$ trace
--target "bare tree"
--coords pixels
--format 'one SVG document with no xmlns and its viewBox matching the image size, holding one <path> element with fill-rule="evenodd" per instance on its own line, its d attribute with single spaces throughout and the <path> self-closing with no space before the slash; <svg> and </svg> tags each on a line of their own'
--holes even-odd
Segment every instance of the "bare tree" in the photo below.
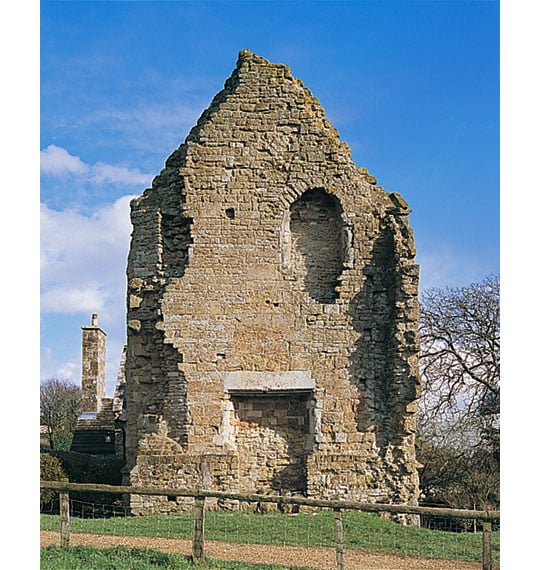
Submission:
<svg viewBox="0 0 540 570">
<path fill-rule="evenodd" d="M 69 447 L 81 406 L 81 388 L 70 381 L 53 378 L 45 381 L 41 384 L 40 391 L 40 424 L 46 426 L 51 449 L 57 449 Z"/>
<path fill-rule="evenodd" d="M 492 504 L 498 500 L 499 455 L 500 369 L 500 288 L 498 276 L 490 276 L 479 282 L 461 288 L 429 289 L 422 293 L 420 301 L 420 367 L 424 391 L 419 402 L 418 425 L 418 457 L 423 466 L 420 471 L 421 486 L 426 495 L 442 498 L 456 506 L 473 506 L 479 504 Z"/>
<path fill-rule="evenodd" d="M 488 417 L 492 419 L 499 414 L 500 396 L 500 314 L 499 310 L 500 294 L 499 277 L 490 276 L 479 282 L 461 288 L 429 289 L 422 294 L 420 305 L 420 338 L 421 342 L 420 363 L 423 385 L 422 411 L 424 418 L 466 419 Z"/>
</svg>

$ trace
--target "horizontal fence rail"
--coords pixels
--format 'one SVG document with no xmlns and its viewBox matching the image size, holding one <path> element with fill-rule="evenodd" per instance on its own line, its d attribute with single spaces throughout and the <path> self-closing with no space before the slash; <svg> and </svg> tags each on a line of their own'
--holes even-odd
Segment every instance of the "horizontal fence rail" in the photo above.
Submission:
<svg viewBox="0 0 540 570">
<path fill-rule="evenodd" d="M 65 481 L 41 481 L 40 488 L 57 491 L 60 496 L 60 542 L 62 546 L 69 546 L 69 492 L 91 492 L 119 494 L 194 498 L 193 513 L 193 523 L 192 557 L 195 564 L 204 564 L 204 518 L 206 498 L 228 499 L 251 503 L 273 503 L 279 505 L 292 505 L 330 509 L 334 511 L 336 556 L 336 569 L 341 570 L 345 569 L 343 527 L 341 512 L 346 510 L 361 511 L 375 513 L 388 513 L 412 515 L 428 515 L 482 521 L 483 532 L 482 551 L 482 570 L 492 570 L 491 541 L 492 522 L 500 520 L 500 512 L 493 510 L 474 510 L 416 506 L 395 504 L 367 503 L 352 501 L 317 499 L 291 496 L 233 493 L 211 490 L 200 488 L 192 489 L 140 487 L 81 483 L 73 483 Z"/>
<path fill-rule="evenodd" d="M 163 496 L 200 497 L 236 500 L 248 502 L 263 502 L 295 505 L 347 510 L 358 510 L 368 512 L 384 512 L 400 514 L 428 514 L 438 516 L 446 516 L 464 519 L 474 519 L 484 521 L 494 521 L 500 518 L 500 511 L 458 509 L 375 503 L 366 503 L 351 501 L 315 499 L 300 497 L 291 497 L 276 495 L 246 494 L 225 492 L 203 489 L 158 488 L 108 485 L 49 481 L 40 481 L 40 488 L 66 492 L 101 492 L 106 493 Z"/>
</svg>

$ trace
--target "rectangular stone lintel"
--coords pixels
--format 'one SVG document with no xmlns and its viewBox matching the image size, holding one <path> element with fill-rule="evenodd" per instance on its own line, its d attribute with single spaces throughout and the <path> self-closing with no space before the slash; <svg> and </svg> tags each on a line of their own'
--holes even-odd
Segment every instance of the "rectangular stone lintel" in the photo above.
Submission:
<svg viewBox="0 0 540 570">
<path fill-rule="evenodd" d="M 224 385 L 225 392 L 233 394 L 262 394 L 267 393 L 271 394 L 282 393 L 306 393 L 314 391 L 315 383 L 309 370 L 301 370 L 299 371 L 285 371 L 281 372 L 259 371 L 235 371 L 225 374 Z"/>
</svg>

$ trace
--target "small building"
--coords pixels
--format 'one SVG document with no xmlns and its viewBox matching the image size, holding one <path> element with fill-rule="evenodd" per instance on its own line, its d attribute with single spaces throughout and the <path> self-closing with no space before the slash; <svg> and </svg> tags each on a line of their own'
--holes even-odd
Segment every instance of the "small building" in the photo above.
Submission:
<svg viewBox="0 0 540 570">
<path fill-rule="evenodd" d="M 96 455 L 113 454 L 124 457 L 125 398 L 123 393 L 125 384 L 124 367 L 125 352 L 121 361 L 117 382 L 116 392 L 113 398 L 105 398 L 105 371 L 106 333 L 98 326 L 98 314 L 92 314 L 91 325 L 82 327 L 82 411 L 78 419 L 71 447 L 71 451 Z"/>
</svg>

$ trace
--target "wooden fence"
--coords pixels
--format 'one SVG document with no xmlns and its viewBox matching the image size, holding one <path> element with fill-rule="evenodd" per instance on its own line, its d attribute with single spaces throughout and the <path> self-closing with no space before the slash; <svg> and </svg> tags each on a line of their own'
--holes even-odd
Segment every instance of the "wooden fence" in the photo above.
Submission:
<svg viewBox="0 0 540 570">
<path fill-rule="evenodd" d="M 292 505 L 332 509 L 334 513 L 335 545 L 336 549 L 336 569 L 345 570 L 345 548 L 343 524 L 341 514 L 345 510 L 352 510 L 368 512 L 420 515 L 431 515 L 481 521 L 483 530 L 482 551 L 482 570 L 492 570 L 492 542 L 491 538 L 492 522 L 500 519 L 500 511 L 484 511 L 426 507 L 416 506 L 313 499 L 309 498 L 267 495 L 231 493 L 201 489 L 192 490 L 188 489 L 156 488 L 75 483 L 52 481 L 40 481 L 40 488 L 58 491 L 60 499 L 60 546 L 69 546 L 70 534 L 69 492 L 90 492 L 178 497 L 190 497 L 194 498 L 193 511 L 192 559 L 196 565 L 203 564 L 205 559 L 204 540 L 205 498 L 227 499 L 253 503 L 275 503 L 279 505 Z"/>
</svg>

